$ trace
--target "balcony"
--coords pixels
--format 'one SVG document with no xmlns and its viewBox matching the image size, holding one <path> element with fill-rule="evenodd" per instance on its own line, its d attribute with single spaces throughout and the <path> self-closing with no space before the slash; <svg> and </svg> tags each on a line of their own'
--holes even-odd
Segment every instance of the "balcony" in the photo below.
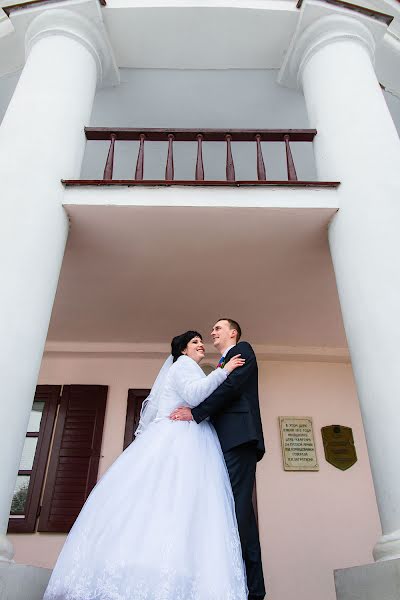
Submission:
<svg viewBox="0 0 400 600">
<path fill-rule="evenodd" d="M 200 130 L 190 129 L 151 129 L 89 127 L 84 130 L 88 141 L 110 142 L 104 166 L 103 178 L 72 180 L 61 180 L 66 187 L 81 186 L 194 186 L 237 187 L 262 186 L 335 188 L 340 184 L 336 181 L 319 181 L 299 178 L 292 150 L 292 143 L 311 143 L 318 132 L 314 129 L 273 129 L 247 130 L 231 129 L 227 130 L 217 129 Z M 210 146 L 225 145 L 225 163 L 217 165 L 220 173 L 223 168 L 226 179 L 209 177 L 204 158 Z M 116 151 L 117 145 L 135 142 L 137 147 L 128 158 L 124 149 L 125 161 L 132 165 L 132 177 L 114 177 Z M 175 177 L 174 147 L 179 144 L 186 144 L 187 155 L 193 154 L 193 164 L 185 172 L 186 177 Z M 237 176 L 237 159 L 235 159 L 235 148 L 246 143 L 245 156 L 242 151 L 238 154 L 246 157 L 246 162 L 251 162 L 251 168 L 246 171 L 254 173 L 254 177 L 245 179 Z M 272 155 L 272 146 L 274 146 L 274 155 L 285 162 L 286 178 L 278 179 L 269 176 L 269 147 Z M 155 147 L 157 143 L 158 162 L 165 160 L 164 178 L 146 177 L 145 158 L 154 163 Z M 210 160 L 214 162 L 222 157 L 214 152 Z M 277 145 L 281 147 L 277 153 Z M 188 155 L 184 159 L 187 164 Z"/>
</svg>

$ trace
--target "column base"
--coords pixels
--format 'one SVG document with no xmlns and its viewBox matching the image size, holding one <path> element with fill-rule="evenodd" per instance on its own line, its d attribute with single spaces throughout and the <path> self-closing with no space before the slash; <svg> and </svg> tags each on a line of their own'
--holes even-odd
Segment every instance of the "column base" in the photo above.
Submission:
<svg viewBox="0 0 400 600">
<path fill-rule="evenodd" d="M 42 568 L 12 563 L 0 563 L 0 600 L 42 600 L 51 574 L 51 570 Z"/>
<path fill-rule="evenodd" d="M 399 600 L 400 578 L 400 559 L 395 560 L 390 560 L 351 568 L 336 570 L 334 574 L 337 600 Z"/>
<path fill-rule="evenodd" d="M 14 550 L 13 546 L 11 542 L 5 534 L 0 534 L 0 563 L 8 563 L 13 562 Z"/>
<path fill-rule="evenodd" d="M 379 562 L 387 560 L 400 559 L 400 529 L 387 535 L 383 535 L 380 539 L 376 544 L 373 550 L 373 556 L 376 562 Z"/>
</svg>

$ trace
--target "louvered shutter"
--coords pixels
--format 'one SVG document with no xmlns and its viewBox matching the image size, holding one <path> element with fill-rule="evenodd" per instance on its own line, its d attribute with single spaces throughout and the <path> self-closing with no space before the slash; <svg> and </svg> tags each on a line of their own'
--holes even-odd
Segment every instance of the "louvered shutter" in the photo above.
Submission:
<svg viewBox="0 0 400 600">
<path fill-rule="evenodd" d="M 96 483 L 97 479 L 108 387 L 93 385 L 69 385 L 63 387 L 62 395 L 52 451 L 39 522 L 38 531 L 43 532 L 68 532 L 72 526 L 90 492 Z"/>
</svg>

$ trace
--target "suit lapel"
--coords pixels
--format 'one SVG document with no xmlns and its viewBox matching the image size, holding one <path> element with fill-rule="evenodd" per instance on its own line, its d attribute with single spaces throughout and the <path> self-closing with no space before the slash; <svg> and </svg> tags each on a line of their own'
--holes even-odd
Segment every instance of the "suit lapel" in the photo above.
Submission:
<svg viewBox="0 0 400 600">
<path fill-rule="evenodd" d="M 237 349 L 237 345 L 233 346 L 228 352 L 225 357 L 225 364 L 234 356 L 237 354 L 236 349 Z"/>
</svg>

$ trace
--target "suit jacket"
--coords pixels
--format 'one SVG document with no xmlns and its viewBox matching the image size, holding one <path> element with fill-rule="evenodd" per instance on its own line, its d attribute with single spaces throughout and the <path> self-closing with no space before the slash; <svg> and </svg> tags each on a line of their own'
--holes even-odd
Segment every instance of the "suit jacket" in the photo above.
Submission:
<svg viewBox="0 0 400 600">
<path fill-rule="evenodd" d="M 250 443 L 256 445 L 258 460 L 262 459 L 265 450 L 259 404 L 258 387 L 258 369 L 256 357 L 250 344 L 242 341 L 228 351 L 225 360 L 226 362 L 236 354 L 240 354 L 246 361 L 244 365 L 235 369 L 219 387 L 205 400 L 192 410 L 193 419 L 198 423 L 206 418 L 210 417 L 218 435 L 222 449 L 225 452 L 237 446 Z"/>
</svg>

